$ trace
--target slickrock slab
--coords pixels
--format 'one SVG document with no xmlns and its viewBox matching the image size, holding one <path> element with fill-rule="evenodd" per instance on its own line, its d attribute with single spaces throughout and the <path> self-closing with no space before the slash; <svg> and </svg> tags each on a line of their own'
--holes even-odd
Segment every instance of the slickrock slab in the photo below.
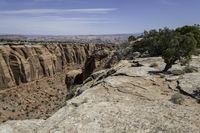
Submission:
<svg viewBox="0 0 200 133">
<path fill-rule="evenodd" d="M 179 89 L 185 93 L 188 93 L 186 94 L 190 95 L 195 98 L 200 99 L 200 73 L 188 73 L 190 74 L 185 74 L 182 79 L 179 80 Z"/>
<path fill-rule="evenodd" d="M 66 102 L 66 106 L 62 108 L 51 117 L 40 124 L 34 129 L 29 132 L 34 131 L 37 133 L 100 133 L 123 133 L 121 132 L 130 133 L 138 132 L 145 133 L 159 132 L 168 133 L 199 133 L 200 129 L 200 105 L 189 98 L 185 97 L 188 104 L 184 103 L 180 105 L 175 104 L 170 101 L 171 97 L 175 92 L 168 86 L 175 82 L 169 82 L 157 75 L 149 73 L 154 68 L 147 68 L 147 66 L 142 66 L 134 70 L 133 63 L 126 61 L 121 61 L 116 67 L 95 73 L 93 77 L 82 85 L 79 89 L 84 91 L 72 99 Z M 8 128 L 0 126 L 0 130 Z M 10 133 L 17 133 L 16 130 Z"/>
<path fill-rule="evenodd" d="M 35 133 L 35 129 L 39 127 L 39 125 L 40 125 L 45 121 L 43 120 L 25 120 L 21 121 L 9 121 L 1 125 L 0 126 L 0 133 Z"/>
</svg>

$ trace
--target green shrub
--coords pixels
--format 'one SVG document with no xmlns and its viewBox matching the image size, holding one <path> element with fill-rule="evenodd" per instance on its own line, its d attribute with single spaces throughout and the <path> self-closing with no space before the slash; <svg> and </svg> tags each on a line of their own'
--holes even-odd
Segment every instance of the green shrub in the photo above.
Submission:
<svg viewBox="0 0 200 133">
<path fill-rule="evenodd" d="M 194 54 L 195 56 L 199 56 L 200 54 L 200 49 L 195 49 Z"/>
<path fill-rule="evenodd" d="M 186 73 L 189 73 L 198 72 L 198 68 L 193 66 L 187 66 L 182 70 Z"/>
<path fill-rule="evenodd" d="M 160 74 L 160 78 L 165 78 L 165 75 L 164 74 Z"/>
<path fill-rule="evenodd" d="M 148 50 L 151 56 L 162 56 L 166 65 L 163 71 L 165 72 L 169 70 L 175 63 L 175 62 L 179 60 L 179 61 L 184 60 L 185 63 L 189 63 L 191 59 L 192 53 L 193 55 L 196 48 L 196 47 L 200 47 L 200 27 L 199 25 L 196 25 L 192 26 L 186 26 L 179 28 L 175 29 L 164 28 L 164 29 L 145 31 L 143 35 L 143 39 L 142 39 L 141 43 L 148 45 Z"/>
<path fill-rule="evenodd" d="M 158 64 L 157 63 L 154 63 L 150 64 L 150 67 L 158 67 Z"/>
<path fill-rule="evenodd" d="M 184 98 L 180 93 L 175 93 L 177 94 L 172 95 L 171 99 L 169 100 L 175 104 L 177 104 L 182 105 L 185 99 Z"/>
<path fill-rule="evenodd" d="M 131 36 L 128 38 L 128 42 L 131 42 L 136 40 L 137 38 L 135 36 Z"/>
<path fill-rule="evenodd" d="M 181 75 L 185 73 L 183 70 L 173 70 L 169 72 L 172 74 L 175 75 Z"/>
</svg>

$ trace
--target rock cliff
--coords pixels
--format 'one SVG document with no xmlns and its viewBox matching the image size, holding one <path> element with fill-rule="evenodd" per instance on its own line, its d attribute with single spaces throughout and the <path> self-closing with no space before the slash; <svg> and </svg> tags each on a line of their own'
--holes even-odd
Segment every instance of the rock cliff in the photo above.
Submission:
<svg viewBox="0 0 200 133">
<path fill-rule="evenodd" d="M 193 83 L 188 81 L 189 79 L 183 75 L 175 76 L 172 74 L 166 74 L 158 73 L 158 71 L 163 69 L 164 65 L 161 58 L 141 58 L 131 61 L 123 60 L 117 65 L 109 69 L 98 71 L 92 74 L 83 84 L 79 86 L 75 97 L 67 101 L 66 105 L 45 121 L 41 119 L 39 120 L 9 121 L 0 125 L 0 132 L 5 133 L 85 133 L 123 133 L 132 133 L 136 132 L 143 133 L 155 133 L 159 132 L 166 133 L 199 133 L 200 129 L 199 125 L 200 123 L 200 105 L 192 98 L 179 93 L 178 85 L 177 81 L 185 79 L 190 87 Z M 176 99 L 177 99 L 181 98 L 183 102 L 180 104 L 175 103 Z M 152 68 L 151 64 L 156 62 L 159 65 Z M 177 68 L 175 65 L 172 70 Z M 200 63 L 198 61 L 194 64 Z"/>
<path fill-rule="evenodd" d="M 66 67 L 74 66 L 79 67 L 77 66 L 82 66 L 88 56 L 95 50 L 101 49 L 104 47 L 101 45 L 30 45 L 15 45 L 13 46 L 0 46 L 0 89 L 8 88 L 25 83 L 43 78 L 44 77 L 52 76 L 58 72 L 60 72 Z"/>
<path fill-rule="evenodd" d="M 90 76 L 89 74 L 93 72 L 95 68 L 101 67 L 101 61 L 105 59 L 108 55 L 108 54 L 112 49 L 111 47 L 103 45 L 67 45 L 56 44 L 52 45 L 10 45 L 0 46 L 0 114 L 0 123 L 9 120 L 42 118 L 45 119 L 52 115 L 54 113 L 60 108 L 65 105 L 66 99 L 72 98 L 73 94 L 70 88 L 78 74 L 82 74 L 81 80 Z M 95 51 L 106 51 L 107 49 L 108 53 L 102 52 L 99 53 Z M 94 68 L 92 69 L 87 69 L 88 65 Z M 93 60 L 89 59 L 93 56 Z M 92 64 L 93 66 L 89 65 Z"/>
</svg>

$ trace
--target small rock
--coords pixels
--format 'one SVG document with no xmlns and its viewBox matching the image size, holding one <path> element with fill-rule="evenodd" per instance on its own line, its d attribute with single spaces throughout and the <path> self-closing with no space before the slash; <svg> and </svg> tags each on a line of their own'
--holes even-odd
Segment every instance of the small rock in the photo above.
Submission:
<svg viewBox="0 0 200 133">
<path fill-rule="evenodd" d="M 178 76 L 165 76 L 165 80 L 170 82 L 178 80 L 180 77 Z"/>
</svg>

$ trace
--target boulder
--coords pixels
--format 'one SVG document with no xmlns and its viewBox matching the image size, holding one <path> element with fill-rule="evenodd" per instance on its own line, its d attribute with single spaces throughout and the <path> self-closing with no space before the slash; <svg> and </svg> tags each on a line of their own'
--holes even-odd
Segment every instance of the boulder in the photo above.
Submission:
<svg viewBox="0 0 200 133">
<path fill-rule="evenodd" d="M 183 75 L 182 79 L 178 80 L 178 84 L 179 82 L 178 86 L 179 90 L 183 93 L 193 97 L 197 99 L 200 99 L 200 80 L 199 76 L 200 78 L 200 73 L 190 73 Z"/>
</svg>

